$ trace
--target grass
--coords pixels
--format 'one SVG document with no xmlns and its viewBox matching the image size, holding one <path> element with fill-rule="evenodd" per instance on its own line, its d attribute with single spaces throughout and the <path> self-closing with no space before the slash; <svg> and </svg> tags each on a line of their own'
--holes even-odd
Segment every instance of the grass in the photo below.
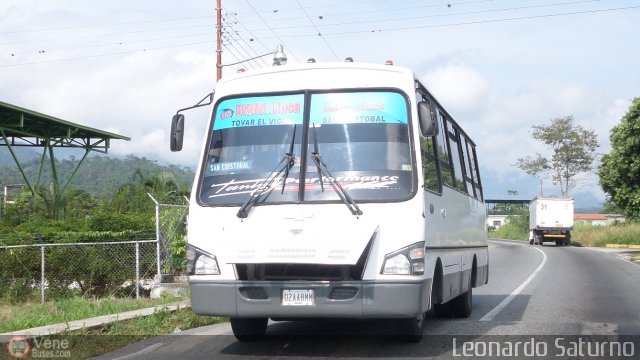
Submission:
<svg viewBox="0 0 640 360">
<path fill-rule="evenodd" d="M 508 223 L 501 226 L 495 231 L 489 231 L 488 236 L 491 238 L 505 239 L 522 240 L 528 240 L 528 231 L 521 229 Z"/>
<path fill-rule="evenodd" d="M 165 296 L 158 299 L 125 299 L 112 297 L 95 300 L 77 297 L 52 301 L 43 304 L 30 302 L 20 304 L 0 303 L 0 333 L 11 332 L 13 331 L 89 318 L 97 316 L 112 314 L 160 305 L 185 299 L 183 297 Z"/>
<path fill-rule="evenodd" d="M 572 234 L 572 242 L 578 243 L 584 246 L 591 246 L 602 247 L 608 244 L 640 245 L 640 223 L 628 222 L 607 226 L 594 226 L 576 225 Z"/>
<path fill-rule="evenodd" d="M 607 244 L 615 244 L 640 245 L 640 223 L 636 222 L 627 222 L 608 226 L 601 226 L 575 225 L 572 235 L 571 241 L 573 246 L 588 246 L 603 247 Z M 488 233 L 489 237 L 503 239 L 528 240 L 528 231 L 522 229 L 522 227 L 507 223 L 496 230 Z"/>
<path fill-rule="evenodd" d="M 227 318 L 209 317 L 203 317 L 195 315 L 190 308 L 184 308 L 172 312 L 162 310 L 148 316 L 113 323 L 97 329 L 72 331 L 46 338 L 53 340 L 66 341 L 68 345 L 64 350 L 69 352 L 71 359 L 86 359 L 116 350 L 148 338 L 163 335 L 167 335 L 191 328 L 226 322 Z M 0 359 L 10 359 L 0 351 Z M 33 346 L 34 341 L 30 341 Z"/>
</svg>

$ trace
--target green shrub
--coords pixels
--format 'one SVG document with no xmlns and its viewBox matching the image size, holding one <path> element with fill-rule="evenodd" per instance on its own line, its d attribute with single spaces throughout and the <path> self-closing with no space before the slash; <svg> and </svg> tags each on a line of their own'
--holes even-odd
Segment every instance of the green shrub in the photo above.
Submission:
<svg viewBox="0 0 640 360">
<path fill-rule="evenodd" d="M 527 240 L 529 231 L 529 216 L 528 211 L 523 211 L 519 213 L 507 216 L 505 224 L 496 229 L 489 229 L 489 237 L 504 239 Z"/>
<path fill-rule="evenodd" d="M 89 220 L 88 228 L 93 231 L 109 231 L 114 232 L 137 229 L 138 230 L 143 230 L 154 231 L 155 227 L 155 219 L 152 214 L 136 213 L 130 213 L 124 214 L 103 210 L 93 215 Z"/>
<path fill-rule="evenodd" d="M 586 246 L 606 246 L 606 244 L 615 244 L 640 245 L 640 223 L 636 222 L 625 222 L 607 226 L 598 226 L 576 225 L 572 234 L 572 242 L 576 242 Z"/>
</svg>

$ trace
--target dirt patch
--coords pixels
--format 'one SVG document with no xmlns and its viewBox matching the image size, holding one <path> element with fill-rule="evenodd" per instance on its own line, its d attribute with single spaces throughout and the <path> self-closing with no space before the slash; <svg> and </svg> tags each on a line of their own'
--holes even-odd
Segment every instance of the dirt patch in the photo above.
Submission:
<svg viewBox="0 0 640 360">
<path fill-rule="evenodd" d="M 15 307 L 13 306 L 0 304 L 0 322 L 10 321 L 9 320 L 13 318 L 13 314 L 15 311 Z"/>
</svg>

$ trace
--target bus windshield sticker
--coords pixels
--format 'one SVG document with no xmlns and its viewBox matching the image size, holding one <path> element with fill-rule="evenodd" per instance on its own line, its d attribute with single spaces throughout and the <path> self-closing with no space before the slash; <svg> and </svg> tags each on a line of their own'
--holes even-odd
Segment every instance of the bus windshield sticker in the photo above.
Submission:
<svg viewBox="0 0 640 360">
<path fill-rule="evenodd" d="M 249 171 L 253 168 L 251 160 L 245 160 L 241 161 L 234 161 L 215 163 L 208 163 L 208 173 L 224 172 L 225 173 L 233 173 L 245 171 Z"/>
<path fill-rule="evenodd" d="M 231 128 L 249 127 L 256 126 L 291 125 L 303 123 L 303 114 L 304 106 L 303 104 L 304 94 L 294 95 L 235 98 L 222 101 L 217 107 L 213 130 L 219 130 Z"/>
<path fill-rule="evenodd" d="M 364 175 L 351 174 L 346 176 L 337 176 L 336 180 L 340 182 L 345 190 L 357 191 L 358 190 L 398 190 L 403 179 L 401 176 L 393 175 L 368 174 Z M 235 177 L 223 182 L 212 183 L 210 186 L 211 192 L 208 194 L 207 198 L 215 198 L 241 194 L 249 194 L 259 189 L 265 185 L 266 178 L 239 179 Z M 285 192 L 292 191 L 298 192 L 299 178 L 287 178 L 286 183 Z M 318 177 L 307 178 L 305 188 L 308 190 L 320 190 L 320 185 Z M 280 178 L 271 185 L 271 189 L 282 187 L 282 178 Z M 328 180 L 322 179 L 326 187 L 330 186 Z"/>
<path fill-rule="evenodd" d="M 408 118 L 406 103 L 405 99 L 401 94 L 393 92 L 355 92 L 351 93 L 336 93 L 316 94 L 312 95 L 311 108 L 311 124 L 345 124 L 368 123 L 407 124 Z"/>
</svg>

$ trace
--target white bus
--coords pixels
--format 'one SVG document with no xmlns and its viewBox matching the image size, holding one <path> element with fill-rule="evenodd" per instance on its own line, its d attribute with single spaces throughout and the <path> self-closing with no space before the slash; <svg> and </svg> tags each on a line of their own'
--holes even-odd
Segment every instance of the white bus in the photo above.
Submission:
<svg viewBox="0 0 640 360">
<path fill-rule="evenodd" d="M 408 341 L 420 341 L 426 312 L 433 308 L 438 317 L 469 317 L 472 304 L 472 288 L 488 283 L 488 251 L 483 198 L 474 143 L 409 69 L 395 66 L 351 63 L 309 63 L 241 73 L 223 78 L 208 99 L 213 107 L 192 192 L 189 212 L 187 257 L 192 308 L 196 314 L 229 317 L 234 335 L 241 341 L 255 340 L 265 335 L 268 319 L 361 318 L 393 319 L 395 332 Z M 173 151 L 181 149 L 184 117 L 179 111 L 173 119 L 171 145 Z"/>
</svg>

